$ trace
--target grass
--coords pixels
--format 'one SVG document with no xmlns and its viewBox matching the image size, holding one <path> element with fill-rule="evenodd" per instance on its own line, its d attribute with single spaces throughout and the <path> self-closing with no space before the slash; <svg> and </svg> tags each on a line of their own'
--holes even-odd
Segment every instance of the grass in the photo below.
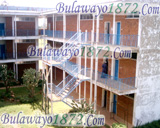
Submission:
<svg viewBox="0 0 160 128">
<path fill-rule="evenodd" d="M 38 108 L 34 110 L 33 110 L 31 105 L 27 103 L 28 104 L 21 104 L 17 102 L 3 101 L 2 102 L 0 98 L 0 118 L 2 114 L 5 113 L 13 114 L 17 115 L 17 113 L 21 111 L 26 115 L 35 115 L 38 110 L 39 112 L 39 109 Z M 68 113 L 71 108 L 69 106 L 62 102 L 57 102 L 53 103 L 53 113 L 57 113 L 55 114 L 62 113 Z M 15 96 L 15 97 L 19 97 L 24 96 L 22 97 L 27 97 L 27 88 L 25 87 L 20 87 L 16 88 L 12 88 L 10 89 L 14 92 Z M 1 120 L 0 122 L 0 128 L 36 128 L 39 126 L 33 125 L 3 125 L 1 124 Z M 41 90 L 40 88 L 36 88 L 36 92 L 37 96 L 38 99 L 40 104 L 41 104 L 42 98 Z M 55 127 L 51 126 L 46 126 L 43 128 L 61 128 L 63 127 L 53 126 Z M 4 89 L 0 89 L 0 94 L 4 92 L 6 91 Z M 108 128 L 110 127 L 106 125 L 105 127 Z M 66 126 L 65 128 L 67 128 Z"/>
<path fill-rule="evenodd" d="M 0 99 L 0 118 L 3 113 L 16 114 L 21 111 L 26 115 L 33 115 L 40 109 L 33 110 L 31 105 L 29 104 L 22 104 L 14 102 L 5 101 L 1 101 Z M 70 109 L 71 108 L 62 102 L 58 102 L 53 104 L 53 112 L 56 113 L 67 113 Z M 17 88 L 11 88 L 11 89 L 14 93 L 16 98 L 17 97 L 23 96 L 23 97 L 27 96 L 27 88 L 25 87 L 21 87 Z M 15 126 L 7 125 L 5 126 L 0 123 L 0 128 L 15 128 L 13 127 L 20 128 L 37 128 L 37 126 L 35 125 L 13 125 Z M 42 96 L 40 92 L 40 88 L 36 88 L 37 97 L 39 100 L 40 105 L 41 103 Z M 4 92 L 5 91 L 4 89 L 0 89 L 0 94 Z M 50 126 L 45 126 L 45 128 L 50 128 Z M 52 128 L 54 128 L 53 126 Z"/>
</svg>

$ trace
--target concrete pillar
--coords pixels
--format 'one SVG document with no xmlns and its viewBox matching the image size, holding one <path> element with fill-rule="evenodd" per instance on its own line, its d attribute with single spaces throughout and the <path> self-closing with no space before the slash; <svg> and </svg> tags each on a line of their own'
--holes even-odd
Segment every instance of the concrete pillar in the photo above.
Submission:
<svg viewBox="0 0 160 128">
<path fill-rule="evenodd" d="M 85 46 L 85 76 L 87 76 L 87 46 Z M 84 83 L 84 98 L 86 101 L 86 80 Z M 87 43 L 87 29 L 85 32 L 85 43 Z"/>
<path fill-rule="evenodd" d="M 93 85 L 91 84 L 93 84 L 92 80 L 93 72 L 93 56 L 91 56 L 91 67 L 90 78 L 91 76 L 90 85 L 90 105 L 92 102 L 92 91 Z M 94 38 L 94 28 L 95 20 L 95 16 L 93 13 L 92 27 L 92 29 L 91 36 L 92 34 L 91 38 L 92 36 L 91 42 L 91 46 L 93 46 Z"/>
<path fill-rule="evenodd" d="M 12 41 L 13 51 L 13 58 L 15 58 L 15 40 Z"/>
<path fill-rule="evenodd" d="M 15 15 L 14 20 L 14 31 L 15 29 L 14 34 L 15 38 L 17 35 L 17 24 L 16 20 L 17 22 L 16 18 L 17 18 Z"/>
<path fill-rule="evenodd" d="M 80 31 L 80 14 L 81 13 L 77 14 L 77 33 L 81 32 Z M 79 57 L 76 57 L 76 63 L 79 64 Z M 79 98 L 81 94 L 80 93 L 81 89 L 79 84 Z M 78 88 L 76 88 L 76 93 L 78 90 Z"/>
<path fill-rule="evenodd" d="M 63 38 L 65 41 L 66 35 L 66 16 L 67 15 L 63 14 Z M 64 70 L 63 71 L 63 80 L 65 79 L 66 75 L 64 74 L 66 74 Z M 64 87 L 66 83 L 66 82 L 64 81 L 63 84 Z M 64 48 L 65 50 L 65 46 L 64 44 Z M 64 43 L 65 43 L 66 42 L 64 42 Z M 64 66 L 65 66 L 65 65 L 64 64 Z"/>
<path fill-rule="evenodd" d="M 79 68 L 79 72 L 81 75 L 81 50 L 80 48 L 78 60 L 78 64 L 80 67 Z M 79 102 L 81 98 L 81 84 L 79 84 Z M 81 42 L 81 35 L 79 38 L 79 42 Z M 81 31 L 78 32 L 81 33 Z"/>
<path fill-rule="evenodd" d="M 114 53 L 112 50 L 112 58 L 111 62 L 112 60 L 111 65 L 111 76 L 115 76 L 115 62 Z M 114 93 L 110 92 L 110 102 L 109 109 L 111 113 L 112 111 L 113 108 L 112 107 L 113 98 L 113 94 Z M 113 28 L 112 26 L 113 32 L 113 37 L 115 34 L 115 20 L 116 16 L 115 18 L 115 13 L 113 13 Z M 113 38 L 113 40 L 112 44 L 115 44 L 115 38 Z"/>
<path fill-rule="evenodd" d="M 16 41 L 15 39 L 15 54 L 16 56 L 15 57 L 17 61 L 17 52 L 18 54 L 17 49 L 17 45 L 18 45 Z"/>
<path fill-rule="evenodd" d="M 53 78 L 52 74 L 53 74 L 52 70 L 52 66 L 49 68 L 51 68 L 50 73 L 50 78 L 51 90 L 51 114 L 53 114 L 53 101 L 52 103 L 53 98 L 52 94 L 53 86 Z"/>
<path fill-rule="evenodd" d="M 97 105 L 97 81 L 98 73 L 97 75 L 98 71 L 98 56 L 95 55 L 95 80 L 94 93 L 94 111 L 96 111 Z M 96 27 L 96 48 L 95 53 L 98 53 L 98 49 L 97 48 L 99 40 L 99 16 L 97 16 L 97 20 L 96 24 L 97 22 Z"/>
<path fill-rule="evenodd" d="M 38 17 L 35 17 L 35 36 L 38 36 Z"/>
</svg>

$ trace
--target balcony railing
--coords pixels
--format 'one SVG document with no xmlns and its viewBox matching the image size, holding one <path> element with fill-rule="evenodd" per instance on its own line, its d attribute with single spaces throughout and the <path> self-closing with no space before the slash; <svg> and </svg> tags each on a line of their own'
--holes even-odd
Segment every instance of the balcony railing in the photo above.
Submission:
<svg viewBox="0 0 160 128">
<path fill-rule="evenodd" d="M 138 35 L 125 35 L 109 34 L 99 33 L 99 40 L 98 44 L 106 45 L 104 44 L 113 45 L 127 46 L 131 47 L 137 47 L 138 37 Z M 54 31 L 54 37 L 57 38 L 61 38 L 62 40 L 63 36 L 63 31 Z M 68 39 L 72 37 L 76 32 L 74 31 L 66 31 L 66 39 Z M 49 37 L 53 37 L 53 30 L 45 30 L 45 35 L 47 35 Z M 92 39 L 92 37 L 91 32 L 87 32 L 87 42 L 90 43 Z M 94 40 L 92 41 L 96 42 L 96 33 L 94 33 Z M 43 35 L 43 30 L 41 30 L 41 35 Z M 82 38 L 86 38 L 84 37 L 86 36 L 82 37 Z"/>
<path fill-rule="evenodd" d="M 97 72 L 97 78 L 98 76 L 97 81 L 98 82 L 102 83 L 109 87 L 116 89 L 120 91 L 129 90 L 135 89 L 135 77 L 122 78 L 114 77 L 116 76 L 111 76 L 107 74 L 101 72 Z M 93 70 L 93 75 L 92 79 L 95 80 L 95 70 Z"/>
<path fill-rule="evenodd" d="M 22 30 L 18 29 L 16 32 L 16 36 L 37 36 L 36 33 L 35 29 L 33 30 Z M 0 30 L 0 37 L 5 37 L 14 36 L 15 34 L 13 36 L 13 30 Z"/>
<path fill-rule="evenodd" d="M 0 60 L 15 59 L 14 55 L 13 57 L 13 53 L 3 53 L 5 54 L 1 55 Z"/>
<path fill-rule="evenodd" d="M 116 45 L 127 46 L 137 47 L 138 37 L 138 35 L 118 35 L 114 34 L 116 35 L 111 34 L 107 34 L 101 33 L 99 35 L 99 44 L 109 44 L 113 45 L 112 44 Z"/>
<path fill-rule="evenodd" d="M 110 87 L 119 91 L 124 91 L 136 89 L 135 86 L 135 79 L 136 79 L 135 77 L 121 78 L 120 78 L 113 76 L 97 71 L 97 82 L 104 84 L 106 86 Z M 86 76 L 89 77 L 90 77 L 91 69 L 87 69 L 89 70 L 86 70 Z M 92 80 L 95 80 L 95 70 L 93 70 L 92 75 Z M 78 65 L 75 63 L 71 62 L 69 63 L 73 63 L 74 65 Z M 84 68 L 84 66 L 80 66 L 83 68 Z"/>
<path fill-rule="evenodd" d="M 4 53 L 0 58 L 0 60 L 15 59 L 16 59 L 16 55 L 15 53 L 15 57 L 12 52 L 7 52 L 9 53 Z M 28 58 L 41 58 L 39 57 L 29 57 L 26 52 L 17 52 L 17 59 Z"/>
</svg>

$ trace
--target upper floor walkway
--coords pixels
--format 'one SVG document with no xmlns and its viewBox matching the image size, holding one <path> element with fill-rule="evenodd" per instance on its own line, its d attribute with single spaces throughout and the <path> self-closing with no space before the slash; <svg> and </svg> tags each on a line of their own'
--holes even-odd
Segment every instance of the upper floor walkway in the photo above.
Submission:
<svg viewBox="0 0 160 128">
<path fill-rule="evenodd" d="M 99 33 L 98 37 L 99 39 L 98 43 L 97 44 L 102 46 L 107 45 L 112 47 L 117 46 L 123 47 L 125 50 L 126 48 L 132 50 L 134 52 L 138 52 L 138 35 L 123 35 L 111 34 Z M 46 31 L 41 30 L 40 33 L 41 37 L 43 35 L 45 39 L 52 41 L 61 42 L 65 42 L 69 40 L 76 32 L 77 31 L 65 31 L 65 35 L 63 31 L 58 31 L 48 30 L 44 30 Z M 84 33 L 82 37 L 81 38 L 82 42 L 88 42 L 86 43 L 91 44 L 92 39 L 92 35 L 91 32 L 82 32 Z M 96 38 L 97 36 L 95 32 L 94 35 L 93 44 L 91 45 L 95 45 L 96 43 Z"/>
</svg>

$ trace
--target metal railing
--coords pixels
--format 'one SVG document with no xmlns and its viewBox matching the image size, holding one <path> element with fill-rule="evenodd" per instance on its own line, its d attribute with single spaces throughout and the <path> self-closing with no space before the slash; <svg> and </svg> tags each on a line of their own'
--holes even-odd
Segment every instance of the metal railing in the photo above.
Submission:
<svg viewBox="0 0 160 128">
<path fill-rule="evenodd" d="M 15 36 L 16 35 L 17 36 L 38 36 L 38 34 L 36 35 L 36 30 L 35 29 L 31 30 L 22 29 L 18 29 L 14 35 L 13 34 L 14 33 L 13 30 L 0 30 L 0 37 L 1 37 Z"/>
<path fill-rule="evenodd" d="M 138 35 L 120 35 L 114 34 L 116 35 L 111 34 L 107 34 L 101 33 L 99 35 L 99 44 L 105 44 L 114 45 L 112 44 L 117 45 L 124 46 L 137 47 L 138 39 Z"/>
<path fill-rule="evenodd" d="M 120 91 L 133 89 L 137 89 L 135 87 L 135 83 L 136 77 L 120 78 L 113 76 L 97 71 L 97 82 L 104 84 L 109 87 L 111 87 Z M 91 69 L 90 68 L 86 68 L 86 76 L 89 77 L 90 77 L 91 71 Z M 92 73 L 92 80 L 95 80 L 95 70 L 93 70 Z M 79 67 L 79 65 L 75 63 L 71 62 L 68 63 L 72 63 L 72 65 Z M 84 66 L 81 66 L 81 69 L 84 69 Z M 85 74 L 85 72 L 84 72 L 80 74 Z"/>
</svg>

